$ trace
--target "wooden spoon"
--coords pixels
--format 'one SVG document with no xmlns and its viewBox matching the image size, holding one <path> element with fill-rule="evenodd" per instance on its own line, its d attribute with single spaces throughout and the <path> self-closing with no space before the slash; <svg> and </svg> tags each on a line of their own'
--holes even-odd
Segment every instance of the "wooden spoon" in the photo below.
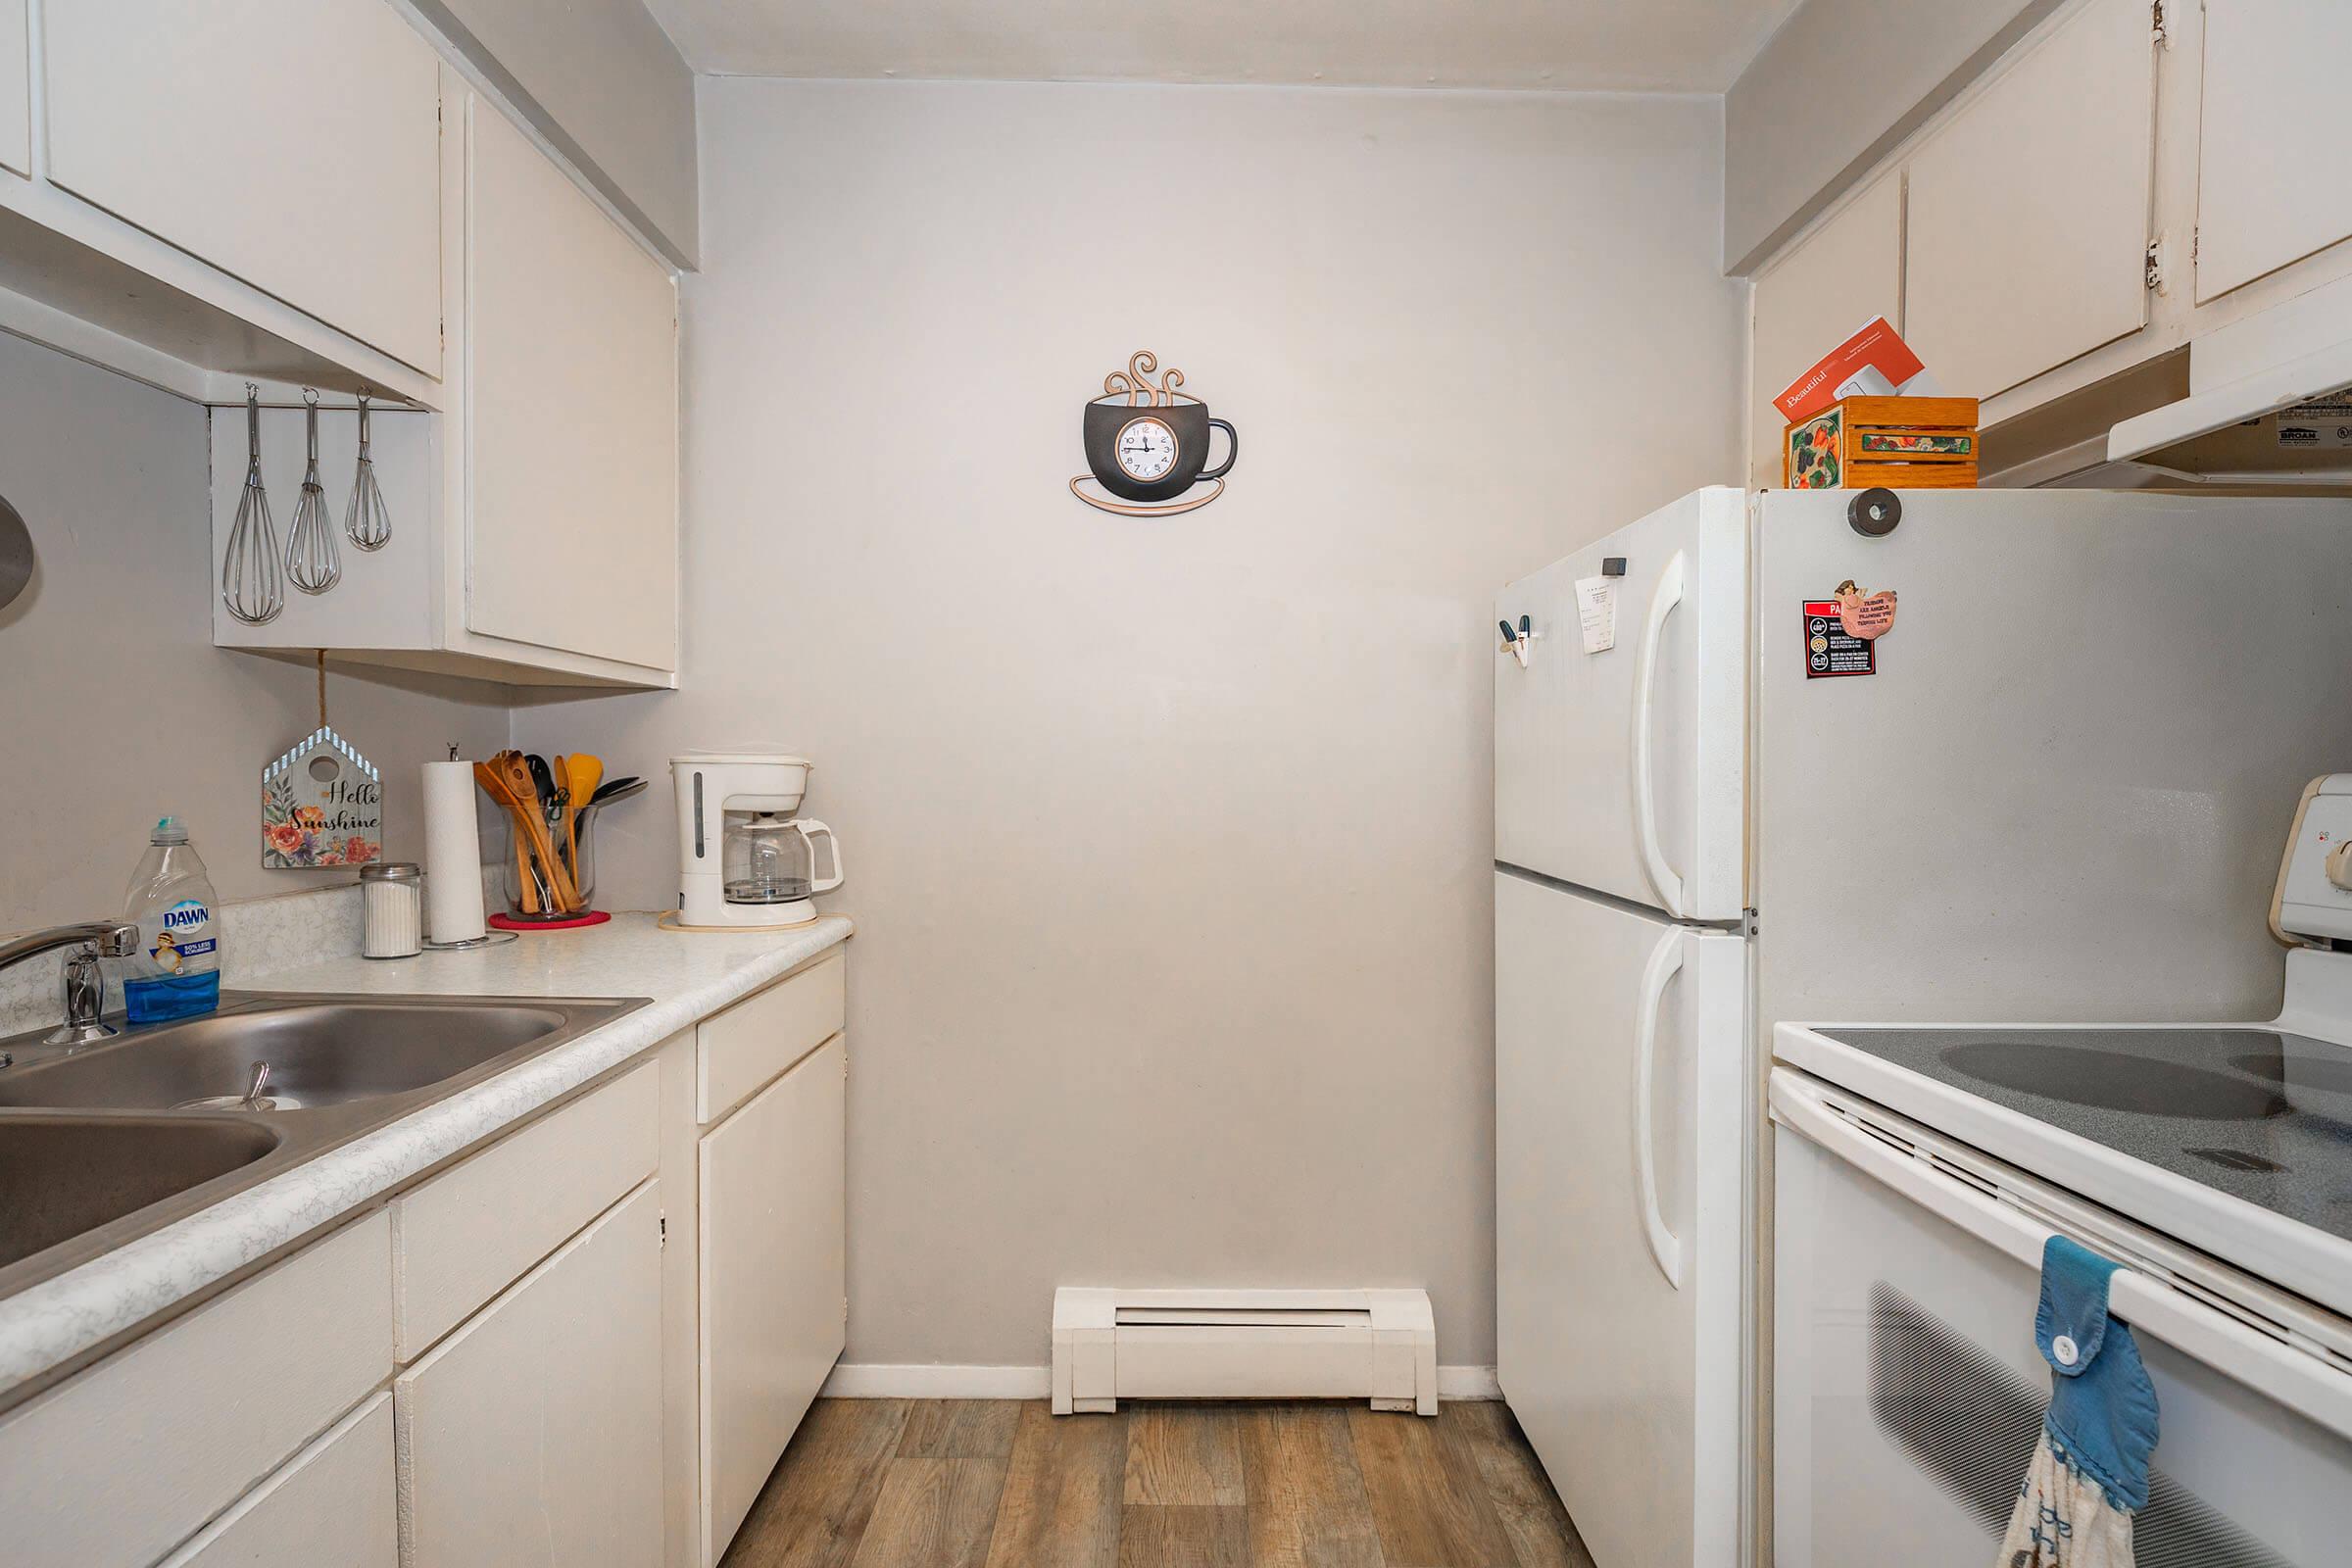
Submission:
<svg viewBox="0 0 2352 1568">
<path fill-rule="evenodd" d="M 582 904 L 569 875 L 557 857 L 547 826 L 531 769 L 522 755 L 509 750 L 493 760 L 493 766 L 513 796 L 513 809 L 546 874 L 556 907 L 563 912 L 578 912 Z"/>
<path fill-rule="evenodd" d="M 537 878 L 529 863 L 527 842 L 524 832 L 517 825 L 512 833 L 520 902 L 524 913 L 542 913 L 537 889 Z M 519 823 L 523 815 L 522 809 L 500 774 L 491 764 L 477 761 L 473 766 L 478 787 L 497 804 L 507 810 L 514 821 Z M 491 760 L 499 763 L 507 754 L 499 753 Z"/>
<path fill-rule="evenodd" d="M 482 787 L 509 809 L 514 820 L 518 852 L 525 848 L 543 870 L 550 903 L 545 912 L 572 912 L 579 906 L 578 897 L 557 858 L 548 832 L 529 765 L 520 753 L 510 750 L 495 755 L 486 765 L 489 777 Z M 526 896 L 526 910 L 532 901 Z"/>
<path fill-rule="evenodd" d="M 558 759 L 558 777 L 565 785 L 566 795 L 564 822 L 569 856 L 569 863 L 576 879 L 579 873 L 577 824 L 580 812 L 590 800 L 603 779 L 604 765 L 602 760 L 591 754 L 573 754 Z"/>
</svg>

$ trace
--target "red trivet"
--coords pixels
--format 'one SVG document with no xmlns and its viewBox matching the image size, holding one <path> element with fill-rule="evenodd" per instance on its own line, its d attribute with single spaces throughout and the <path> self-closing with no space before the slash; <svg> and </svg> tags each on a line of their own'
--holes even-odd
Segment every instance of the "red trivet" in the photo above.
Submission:
<svg viewBox="0 0 2352 1568">
<path fill-rule="evenodd" d="M 503 913 L 489 915 L 486 922 L 490 927 L 506 931 L 524 932 L 564 930 L 593 926 L 609 922 L 612 917 L 608 911 L 591 910 L 579 915 L 561 919 L 518 919 Z"/>
</svg>

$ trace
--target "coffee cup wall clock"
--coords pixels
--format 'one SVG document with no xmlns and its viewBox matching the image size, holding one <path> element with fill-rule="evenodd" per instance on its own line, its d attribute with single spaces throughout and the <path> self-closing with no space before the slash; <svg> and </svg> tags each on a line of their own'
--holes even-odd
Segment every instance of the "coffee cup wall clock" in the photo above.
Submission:
<svg viewBox="0 0 2352 1568">
<path fill-rule="evenodd" d="M 1238 438 L 1231 422 L 1210 416 L 1205 403 L 1179 391 L 1186 377 L 1172 367 L 1155 382 L 1157 360 L 1149 350 L 1133 354 L 1124 371 L 1112 371 L 1103 381 L 1104 396 L 1088 401 L 1083 411 L 1082 439 L 1091 473 L 1070 479 L 1071 491 L 1088 504 L 1104 511 L 1132 516 L 1169 515 L 1196 510 L 1218 497 L 1238 455 Z M 1221 430 L 1226 438 L 1223 462 L 1207 467 L 1212 430 Z"/>
</svg>

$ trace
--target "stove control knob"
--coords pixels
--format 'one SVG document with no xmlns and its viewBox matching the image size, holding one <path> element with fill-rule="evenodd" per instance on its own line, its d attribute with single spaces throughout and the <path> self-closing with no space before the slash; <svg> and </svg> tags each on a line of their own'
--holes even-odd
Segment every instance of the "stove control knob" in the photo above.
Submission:
<svg viewBox="0 0 2352 1568">
<path fill-rule="evenodd" d="M 2337 890 L 2352 891 L 2352 838 L 2348 838 L 2328 849 L 2324 861 L 2327 878 Z"/>
</svg>

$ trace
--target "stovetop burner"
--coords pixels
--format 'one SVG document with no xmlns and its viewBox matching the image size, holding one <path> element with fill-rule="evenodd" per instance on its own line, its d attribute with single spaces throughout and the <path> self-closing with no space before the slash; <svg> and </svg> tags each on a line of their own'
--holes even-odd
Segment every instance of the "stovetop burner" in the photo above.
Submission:
<svg viewBox="0 0 2352 1568">
<path fill-rule="evenodd" d="M 2352 1240 L 2352 1048 L 2262 1028 L 1821 1028 L 1818 1033 L 1898 1066 L 2347 1240 Z"/>
</svg>

